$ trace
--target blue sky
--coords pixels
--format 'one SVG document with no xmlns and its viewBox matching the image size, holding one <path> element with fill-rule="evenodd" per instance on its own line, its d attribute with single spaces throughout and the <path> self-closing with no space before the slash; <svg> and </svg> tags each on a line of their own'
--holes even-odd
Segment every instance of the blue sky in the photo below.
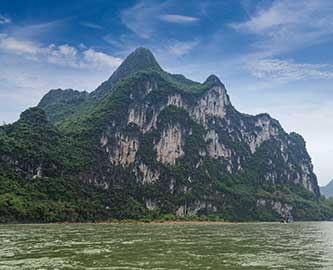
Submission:
<svg viewBox="0 0 333 270">
<path fill-rule="evenodd" d="M 91 91 L 108 78 L 128 53 L 141 45 L 151 49 L 163 68 L 172 73 L 181 73 L 194 80 L 202 81 L 211 74 L 219 76 L 226 86 L 235 108 L 247 113 L 267 112 L 279 120 L 286 130 L 299 132 L 306 140 L 320 184 L 326 184 L 333 176 L 332 162 L 333 158 L 333 52 L 333 0 L 278 0 L 162 1 L 27 1 L 1 0 L 0 8 L 0 121 L 9 123 L 16 120 L 21 111 L 36 104 L 49 89 L 68 88 Z"/>
</svg>

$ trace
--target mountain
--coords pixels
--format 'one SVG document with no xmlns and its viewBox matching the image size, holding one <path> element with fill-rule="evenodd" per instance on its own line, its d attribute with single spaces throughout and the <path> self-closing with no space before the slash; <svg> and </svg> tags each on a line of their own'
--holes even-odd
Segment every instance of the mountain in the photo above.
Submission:
<svg viewBox="0 0 333 270">
<path fill-rule="evenodd" d="M 47 114 L 50 120 L 55 123 L 60 122 L 78 111 L 86 102 L 89 96 L 88 92 L 81 92 L 77 90 L 69 89 L 61 90 L 63 89 L 55 89 L 49 91 L 41 100 L 38 105 L 38 107 L 43 109 Z"/>
<path fill-rule="evenodd" d="M 333 180 L 331 180 L 326 186 L 320 187 L 320 190 L 321 194 L 322 194 L 328 198 L 329 197 L 333 197 Z"/>
<path fill-rule="evenodd" d="M 233 106 L 224 85 L 216 75 L 210 75 L 204 83 L 194 82 L 179 74 L 171 74 L 163 70 L 149 50 L 139 48 L 128 56 L 111 77 L 90 93 L 71 90 L 52 90 L 44 96 L 36 108 L 31 108 L 21 114 L 20 119 L 13 124 L 0 127 L 0 222 L 29 221 L 83 221 L 117 219 L 146 219 L 181 218 L 202 218 L 244 221 L 253 220 L 278 220 L 282 216 L 293 215 L 296 220 L 319 220 L 333 218 L 333 206 L 321 197 L 317 181 L 304 139 L 298 134 L 285 132 L 280 123 L 267 114 L 249 115 L 238 112 Z"/>
<path fill-rule="evenodd" d="M 108 80 L 102 83 L 91 95 L 97 98 L 103 96 L 114 85 L 120 80 L 126 77 L 139 71 L 147 70 L 156 71 L 158 72 L 162 70 L 153 55 L 148 49 L 144 48 L 138 48 L 128 56 L 125 60 L 117 69 L 111 76 Z"/>
</svg>

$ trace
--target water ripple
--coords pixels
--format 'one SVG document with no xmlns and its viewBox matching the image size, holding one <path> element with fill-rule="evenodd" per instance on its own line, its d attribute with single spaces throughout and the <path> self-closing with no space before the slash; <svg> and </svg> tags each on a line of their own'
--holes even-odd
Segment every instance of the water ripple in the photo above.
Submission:
<svg viewBox="0 0 333 270">
<path fill-rule="evenodd" d="M 43 269 L 47 270 L 74 269 L 151 269 L 159 270 L 208 269 L 292 269 L 296 270 L 317 269 L 329 270 L 333 268 L 333 228 L 332 223 L 324 222 L 307 222 L 287 225 L 271 223 L 236 224 L 222 225 L 218 224 L 192 225 L 161 225 L 145 224 L 135 225 L 113 224 L 29 225 L 0 225 L 0 270 L 24 270 Z"/>
</svg>

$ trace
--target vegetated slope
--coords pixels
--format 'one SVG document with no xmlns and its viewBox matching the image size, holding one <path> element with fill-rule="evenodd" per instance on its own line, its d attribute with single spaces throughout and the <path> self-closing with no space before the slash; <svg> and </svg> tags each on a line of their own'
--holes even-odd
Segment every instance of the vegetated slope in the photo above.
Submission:
<svg viewBox="0 0 333 270">
<path fill-rule="evenodd" d="M 68 89 L 63 90 L 61 89 L 55 89 L 49 91 L 41 100 L 38 105 L 38 107 L 43 109 L 47 114 L 51 122 L 56 123 L 60 122 L 72 115 L 76 113 L 82 108 L 86 106 L 89 96 L 88 92 L 81 92 L 76 90 Z"/>
<path fill-rule="evenodd" d="M 162 70 L 148 49 L 139 48 L 128 57 L 107 81 L 90 94 L 70 90 L 51 92 L 44 97 L 38 107 L 24 112 L 18 122 L 1 128 L 0 138 L 1 178 L 0 210 L 2 221 L 15 221 L 103 220 L 114 218 L 170 218 L 174 216 L 189 218 L 197 217 L 230 220 L 276 220 L 283 216 L 291 215 L 300 220 L 317 220 L 330 218 L 333 214 L 331 203 L 321 197 L 315 174 L 302 137 L 295 133 L 286 133 L 278 122 L 267 114 L 253 116 L 240 113 L 233 107 L 224 86 L 216 76 L 212 75 L 202 84 L 187 79 L 181 75 L 172 75 Z M 25 115 L 31 115 L 28 122 Z"/>
</svg>

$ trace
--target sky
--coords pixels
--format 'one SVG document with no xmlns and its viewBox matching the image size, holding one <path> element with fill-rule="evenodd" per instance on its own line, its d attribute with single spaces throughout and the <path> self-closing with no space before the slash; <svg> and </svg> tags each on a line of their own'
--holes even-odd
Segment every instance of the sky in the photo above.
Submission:
<svg viewBox="0 0 333 270">
<path fill-rule="evenodd" d="M 235 107 L 241 112 L 255 114 L 265 112 L 278 119 L 287 132 L 296 131 L 304 137 L 320 184 L 325 186 L 333 177 L 333 51 L 333 0 L 263 0 L 153 1 L 146 0 L 112 1 L 105 0 L 85 1 L 0 0 L 0 123 L 10 123 L 18 119 L 20 112 L 36 104 L 50 89 L 68 88 L 91 91 L 108 78 L 126 56 L 136 48 L 142 46 L 150 49 L 164 69 L 172 73 L 180 73 L 194 80 L 203 81 L 211 74 L 216 74 L 225 85 Z"/>
</svg>

